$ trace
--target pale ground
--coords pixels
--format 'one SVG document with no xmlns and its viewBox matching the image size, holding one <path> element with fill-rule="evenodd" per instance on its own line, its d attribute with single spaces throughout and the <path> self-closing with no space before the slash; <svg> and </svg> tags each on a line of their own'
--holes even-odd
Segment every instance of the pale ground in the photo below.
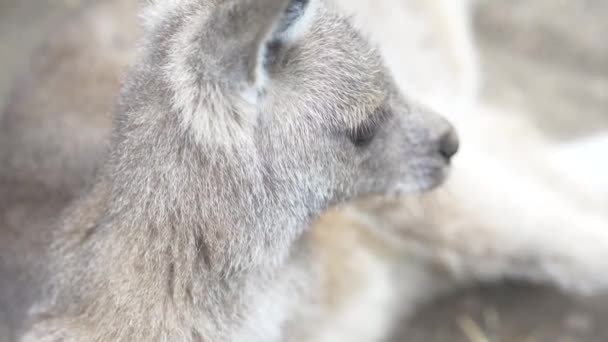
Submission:
<svg viewBox="0 0 608 342">
<path fill-rule="evenodd" d="M 534 119 L 550 137 L 561 140 L 585 135 L 608 128 L 608 0 L 491 0 L 485 1 L 476 21 L 481 33 L 479 39 L 483 52 L 485 69 L 489 80 L 485 92 L 489 99 L 502 105 L 517 109 L 525 108 L 534 114 Z M 608 300 L 593 299 L 581 300 L 569 299 L 550 290 L 516 285 L 504 285 L 471 290 L 446 298 L 426 307 L 416 316 L 401 340 L 415 342 L 608 342 L 608 324 L 604 324 L 608 315 Z M 5 98 L 12 76 L 47 30 L 68 11 L 70 6 L 61 0 L 0 0 L 0 107 Z"/>
</svg>

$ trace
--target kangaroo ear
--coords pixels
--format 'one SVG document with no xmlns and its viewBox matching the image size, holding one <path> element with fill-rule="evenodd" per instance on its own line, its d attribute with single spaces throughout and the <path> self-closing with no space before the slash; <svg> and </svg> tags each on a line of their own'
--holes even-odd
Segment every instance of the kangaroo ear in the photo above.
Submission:
<svg viewBox="0 0 608 342">
<path fill-rule="evenodd" d="M 272 54 L 277 52 L 276 47 L 287 45 L 297 40 L 307 29 L 314 16 L 314 6 L 317 0 L 231 0 L 218 5 L 218 11 L 211 17 L 209 31 L 213 36 L 213 42 L 208 45 L 213 47 L 224 67 L 229 68 L 233 73 L 230 77 L 236 77 L 245 82 L 247 88 L 259 91 L 265 84 L 267 80 L 267 61 L 272 59 Z"/>
<path fill-rule="evenodd" d="M 274 42 L 287 43 L 297 40 L 301 34 L 308 30 L 315 13 L 316 0 L 290 0 L 284 14 L 275 30 L 273 37 Z"/>
<path fill-rule="evenodd" d="M 174 0 L 175 1 L 161 0 L 137 0 L 139 11 L 138 18 L 141 25 L 145 28 L 149 28 L 154 27 L 156 23 L 162 19 L 166 12 L 172 8 L 176 8 L 180 6 L 180 1 Z"/>
</svg>

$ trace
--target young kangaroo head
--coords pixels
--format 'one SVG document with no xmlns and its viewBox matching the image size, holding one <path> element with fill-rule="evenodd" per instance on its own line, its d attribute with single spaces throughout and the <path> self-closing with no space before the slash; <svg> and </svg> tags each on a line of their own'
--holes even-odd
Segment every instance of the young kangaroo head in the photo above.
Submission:
<svg viewBox="0 0 608 342">
<path fill-rule="evenodd" d="M 380 57 L 368 42 L 323 0 L 152 0 L 143 14 L 146 33 L 138 60 L 128 76 L 117 105 L 110 157 L 89 196 L 79 202 L 56 239 L 57 264 L 53 266 L 57 283 L 52 311 L 86 322 L 69 323 L 71 327 L 92 327 L 93 340 L 181 340 L 163 335 L 190 331 L 208 341 L 271 341 L 259 326 L 278 332 L 290 304 L 287 278 L 300 276 L 284 268 L 301 269 L 306 260 L 296 247 L 307 246 L 304 228 L 327 207 L 364 195 L 425 191 L 441 183 L 458 145 L 451 126 L 440 117 L 412 104 L 397 90 Z M 255 339 L 247 333 L 250 329 L 262 337 Z M 131 338 L 113 338 L 120 333 Z"/>
<path fill-rule="evenodd" d="M 161 87 L 166 98 L 163 104 L 166 115 L 179 115 L 181 128 L 199 144 L 201 151 L 235 156 L 231 163 L 241 160 L 241 165 L 231 165 L 244 171 L 261 172 L 267 190 L 282 186 L 288 191 L 304 194 L 308 205 L 322 206 L 361 195 L 423 191 L 440 184 L 445 175 L 450 159 L 457 151 L 458 143 L 451 127 L 437 115 L 415 105 L 399 92 L 376 51 L 345 19 L 335 14 L 323 0 L 275 0 L 213 1 L 185 0 L 152 4 L 147 14 L 149 58 L 157 73 L 162 73 Z"/>
<path fill-rule="evenodd" d="M 152 2 L 144 13 L 146 32 L 141 56 L 128 78 L 119 101 L 109 173 L 113 189 L 112 205 L 123 205 L 129 222 L 151 222 L 155 225 L 200 226 L 208 247 L 223 255 L 224 264 L 232 257 L 250 255 L 235 247 L 241 242 L 249 250 L 273 251 L 271 246 L 286 246 L 285 240 L 278 237 L 269 226 L 282 226 L 281 234 L 292 242 L 311 219 L 328 207 L 364 195 L 426 191 L 441 183 L 458 144 L 451 126 L 437 115 L 413 104 L 398 91 L 375 49 L 341 16 L 322 0 L 242 0 L 218 1 L 182 0 Z M 133 213 L 148 213 L 139 218 Z M 261 246 L 251 241 L 264 241 Z"/>
</svg>

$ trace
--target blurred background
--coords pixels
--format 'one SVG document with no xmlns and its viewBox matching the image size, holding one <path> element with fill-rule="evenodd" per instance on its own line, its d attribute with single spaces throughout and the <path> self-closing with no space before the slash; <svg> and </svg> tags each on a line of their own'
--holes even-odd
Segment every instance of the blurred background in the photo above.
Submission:
<svg viewBox="0 0 608 342">
<path fill-rule="evenodd" d="M 551 139 L 565 141 L 586 136 L 608 129 L 608 0 L 484 0 L 476 5 L 474 22 L 477 42 L 480 48 L 485 81 L 483 88 L 484 95 L 494 103 L 519 113 L 527 112 L 534 123 Z M 580 299 L 568 298 L 552 290 L 518 285 L 503 285 L 469 290 L 438 301 L 424 308 L 396 339 L 411 342 L 608 342 L 608 299 Z M 0 108 L 5 102 L 14 76 L 24 66 L 32 52 L 54 26 L 58 25 L 83 4 L 78 0 L 0 0 Z"/>
</svg>

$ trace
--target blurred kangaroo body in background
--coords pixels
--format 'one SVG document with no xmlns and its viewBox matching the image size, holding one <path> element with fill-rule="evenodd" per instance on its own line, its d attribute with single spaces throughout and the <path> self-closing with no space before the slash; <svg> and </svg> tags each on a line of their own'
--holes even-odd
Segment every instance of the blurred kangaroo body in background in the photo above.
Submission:
<svg viewBox="0 0 608 342">
<path fill-rule="evenodd" d="M 330 212 L 313 229 L 320 276 L 325 282 L 319 291 L 328 314 L 319 316 L 318 325 L 326 328 L 327 335 L 311 340 L 343 340 L 364 341 L 378 340 L 390 331 L 396 317 L 407 315 L 419 304 L 440 293 L 478 281 L 495 281 L 504 277 L 553 284 L 580 294 L 602 289 L 608 285 L 604 275 L 608 268 L 608 218 L 603 210 L 607 193 L 603 174 L 589 171 L 601 168 L 580 165 L 594 165 L 595 157 L 583 158 L 581 151 L 604 150 L 605 138 L 599 137 L 593 144 L 579 143 L 555 148 L 528 124 L 478 101 L 479 75 L 477 58 L 470 32 L 467 5 L 462 1 L 390 1 L 372 5 L 364 1 L 343 1 L 342 6 L 358 15 L 361 27 L 377 39 L 400 85 L 449 117 L 458 126 L 465 143 L 463 154 L 456 161 L 452 177 L 444 189 L 421 198 L 400 201 L 372 200 L 347 209 Z M 32 72 L 23 78 L 11 100 L 8 112 L 41 116 L 26 120 L 4 116 L 2 126 L 8 128 L 2 138 L 3 153 L 16 152 L 0 170 L 19 182 L 0 184 L 10 192 L 1 198 L 5 218 L 2 227 L 13 238 L 0 240 L 2 250 L 14 254 L 22 222 L 39 222 L 28 249 L 34 252 L 43 249 L 46 240 L 44 223 L 79 193 L 95 171 L 105 151 L 109 130 L 112 99 L 118 91 L 118 78 L 131 59 L 137 28 L 133 15 L 134 6 L 119 0 L 98 4 L 68 26 L 69 35 L 55 37 L 39 55 L 58 58 L 34 58 Z M 65 121 L 47 123 L 50 110 L 64 114 Z M 9 282 L 1 282 L 0 289 L 4 293 L 18 293 Z M 35 162 L 19 158 L 19 151 L 29 151 Z M 23 265 L 1 265 L 10 271 L 23 269 Z M 72 92 L 56 85 L 78 85 Z M 404 22 L 414 23 L 413 30 L 403 29 Z M 20 260 L 35 266 L 36 258 Z M 5 296 L 10 300 L 20 301 L 19 296 Z M 83 86 L 89 81 L 96 85 L 90 87 Z M 36 135 L 23 135 L 32 129 Z M 378 308 L 377 315 L 369 307 Z M 25 276 L 15 272 L 14 277 Z"/>
</svg>

